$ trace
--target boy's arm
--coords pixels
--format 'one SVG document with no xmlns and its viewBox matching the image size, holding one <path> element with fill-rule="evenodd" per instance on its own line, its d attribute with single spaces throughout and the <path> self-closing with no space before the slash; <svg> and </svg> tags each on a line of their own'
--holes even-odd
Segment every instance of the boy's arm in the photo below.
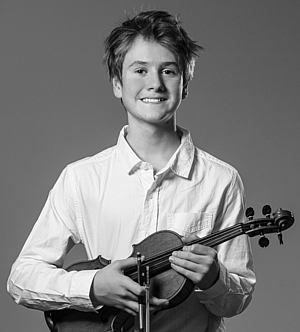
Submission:
<svg viewBox="0 0 300 332">
<path fill-rule="evenodd" d="M 13 265 L 7 284 L 7 288 L 16 303 L 32 308 L 43 310 L 70 308 L 85 310 L 93 310 L 93 306 L 90 300 L 89 295 L 90 288 L 96 271 L 67 272 L 62 268 L 65 257 L 74 244 L 80 242 L 80 237 L 78 232 L 72 186 L 72 178 L 66 168 L 50 192 L 44 207 L 27 240 L 20 254 Z"/>
<path fill-rule="evenodd" d="M 173 268 L 193 281 L 196 287 L 196 293 L 199 299 L 214 315 L 222 317 L 230 317 L 240 313 L 247 307 L 251 300 L 256 280 L 254 272 L 252 253 L 248 236 L 242 235 L 224 243 L 213 249 L 200 245 L 187 246 L 185 251 L 177 251 L 171 260 Z M 244 220 L 244 192 L 242 183 L 237 173 L 226 195 L 224 203 L 220 207 L 219 218 L 216 220 L 213 232 L 224 229 Z M 187 242 L 192 240 L 195 236 L 183 240 Z"/>
</svg>

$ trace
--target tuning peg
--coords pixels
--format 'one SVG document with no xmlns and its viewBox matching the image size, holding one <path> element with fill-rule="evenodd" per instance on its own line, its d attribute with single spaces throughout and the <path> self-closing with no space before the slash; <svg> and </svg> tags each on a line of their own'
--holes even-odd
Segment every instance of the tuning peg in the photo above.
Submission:
<svg viewBox="0 0 300 332">
<path fill-rule="evenodd" d="M 262 234 L 259 240 L 259 246 L 263 248 L 267 247 L 269 245 L 269 241 L 268 238 L 267 238 L 263 235 Z"/>
<path fill-rule="evenodd" d="M 270 206 L 271 205 L 265 205 L 262 210 L 263 215 L 267 218 L 271 218 L 270 217 L 272 210 Z"/>
<path fill-rule="evenodd" d="M 251 220 L 252 220 L 255 213 L 253 208 L 252 207 L 248 207 L 246 210 L 245 214 L 248 219 Z"/>
</svg>

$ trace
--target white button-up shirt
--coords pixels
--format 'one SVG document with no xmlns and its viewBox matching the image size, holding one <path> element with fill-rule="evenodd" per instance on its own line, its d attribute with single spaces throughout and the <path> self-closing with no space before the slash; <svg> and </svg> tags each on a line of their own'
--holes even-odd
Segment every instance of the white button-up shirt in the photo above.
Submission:
<svg viewBox="0 0 300 332">
<path fill-rule="evenodd" d="M 161 230 L 171 230 L 183 236 L 193 234 L 202 237 L 231 226 L 244 220 L 244 190 L 238 172 L 228 164 L 195 147 L 188 131 L 178 127 L 182 135 L 180 146 L 166 166 L 155 175 L 152 166 L 138 158 L 126 141 L 127 126 L 120 133 L 117 145 L 67 166 L 51 191 L 44 207 L 34 227 L 12 269 L 8 282 L 8 289 L 16 302 L 32 308 L 47 310 L 67 308 L 82 310 L 94 310 L 89 295 L 91 284 L 96 271 L 66 272 L 62 267 L 65 256 L 74 244 L 83 243 L 89 260 L 100 255 L 112 261 L 129 257 L 133 246 L 151 234 Z M 195 289 L 186 301 L 176 307 L 162 312 L 151 319 L 151 331 L 197 331 L 201 332 L 225 331 L 223 317 L 229 317 L 240 313 L 250 302 L 255 282 L 252 255 L 247 235 L 241 235 L 216 247 L 221 268 L 219 280 L 208 290 Z"/>
</svg>

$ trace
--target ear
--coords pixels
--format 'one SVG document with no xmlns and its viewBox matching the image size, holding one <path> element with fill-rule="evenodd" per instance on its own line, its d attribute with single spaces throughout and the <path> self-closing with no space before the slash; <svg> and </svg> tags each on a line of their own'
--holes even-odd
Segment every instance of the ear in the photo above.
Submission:
<svg viewBox="0 0 300 332">
<path fill-rule="evenodd" d="M 118 78 L 116 77 L 115 76 L 112 80 L 113 88 L 113 92 L 116 98 L 122 98 L 122 85 Z"/>
<path fill-rule="evenodd" d="M 188 95 L 188 83 L 183 87 L 182 94 L 182 99 L 185 99 Z"/>
</svg>

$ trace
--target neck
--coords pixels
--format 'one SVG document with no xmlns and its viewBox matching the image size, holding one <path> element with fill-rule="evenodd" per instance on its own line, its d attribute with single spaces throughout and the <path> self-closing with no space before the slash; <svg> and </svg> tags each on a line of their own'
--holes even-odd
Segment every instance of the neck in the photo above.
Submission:
<svg viewBox="0 0 300 332">
<path fill-rule="evenodd" d="M 172 124 L 161 126 L 152 126 L 150 125 L 146 127 L 145 126 L 141 127 L 129 125 L 129 130 L 126 138 L 128 142 L 131 147 L 139 157 L 142 160 L 151 164 L 156 172 L 163 168 L 180 145 L 180 139 L 176 130 L 176 125 L 172 123 Z"/>
</svg>

